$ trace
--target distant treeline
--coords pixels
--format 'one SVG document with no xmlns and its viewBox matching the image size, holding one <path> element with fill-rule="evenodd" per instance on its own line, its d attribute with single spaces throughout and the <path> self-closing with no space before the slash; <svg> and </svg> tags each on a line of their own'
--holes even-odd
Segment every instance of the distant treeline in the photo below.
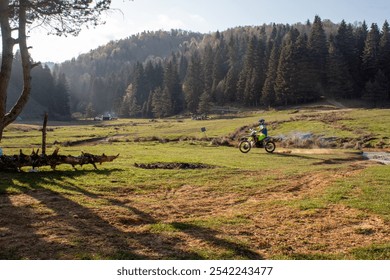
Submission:
<svg viewBox="0 0 390 280">
<path fill-rule="evenodd" d="M 52 73 L 51 69 L 46 65 L 42 64 L 34 67 L 31 74 L 32 78 L 32 87 L 29 101 L 19 117 L 22 119 L 42 119 L 45 112 L 49 114 L 51 120 L 71 120 L 70 99 L 70 92 L 67 80 L 64 73 Z M 14 58 L 10 85 L 8 89 L 7 108 L 9 108 L 15 104 L 21 93 L 23 88 L 23 74 L 20 54 L 18 51 Z"/>
<path fill-rule="evenodd" d="M 243 106 L 269 107 L 290 105 L 315 101 L 322 97 L 346 99 L 361 99 L 374 106 L 382 106 L 390 101 L 390 30 L 388 22 L 384 22 L 381 29 L 374 22 L 369 28 L 365 23 L 349 24 L 343 21 L 337 25 L 316 15 L 314 21 L 292 25 L 282 24 L 273 24 L 258 26 L 238 27 L 210 34 L 193 33 L 180 30 L 144 32 L 122 40 L 112 42 L 54 67 L 54 76 L 59 77 L 65 74 L 69 88 L 70 112 L 78 112 L 92 116 L 106 112 L 117 112 L 120 116 L 139 117 L 165 117 L 185 112 L 198 113 L 208 113 L 213 106 L 232 104 Z"/>
</svg>

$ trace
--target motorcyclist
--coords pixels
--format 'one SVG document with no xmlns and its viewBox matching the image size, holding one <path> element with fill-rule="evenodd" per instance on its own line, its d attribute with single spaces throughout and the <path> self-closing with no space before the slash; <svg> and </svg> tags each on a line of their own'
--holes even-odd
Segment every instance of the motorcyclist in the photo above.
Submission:
<svg viewBox="0 0 390 280">
<path fill-rule="evenodd" d="M 258 139 L 258 141 L 262 141 L 263 140 L 267 137 L 268 133 L 267 128 L 265 122 L 265 120 L 264 119 L 260 119 L 259 122 Z"/>
</svg>

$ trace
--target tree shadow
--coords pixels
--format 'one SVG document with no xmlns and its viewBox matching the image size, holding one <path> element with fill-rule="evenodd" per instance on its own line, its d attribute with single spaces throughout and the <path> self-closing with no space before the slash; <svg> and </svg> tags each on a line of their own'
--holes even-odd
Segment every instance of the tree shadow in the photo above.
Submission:
<svg viewBox="0 0 390 280">
<path fill-rule="evenodd" d="M 219 233 L 218 231 L 212 230 L 192 224 L 188 223 L 174 222 L 170 224 L 175 228 L 180 230 L 192 236 L 197 239 L 203 240 L 217 247 L 228 250 L 233 252 L 235 256 L 238 256 L 242 258 L 253 259 L 258 260 L 262 260 L 263 258 L 261 255 L 241 244 L 236 243 L 217 237 Z"/>
<path fill-rule="evenodd" d="M 326 165 L 339 164 L 351 162 L 356 161 L 360 161 L 364 160 L 362 156 L 358 155 L 351 155 L 347 157 L 343 158 L 344 157 L 338 157 L 320 158 L 321 154 L 318 154 L 317 157 L 299 154 L 285 153 L 274 153 L 273 155 L 280 157 L 300 158 L 303 159 L 313 160 L 318 161 L 312 164 L 315 165 Z"/>
<path fill-rule="evenodd" d="M 276 152 L 272 154 L 273 156 L 289 158 L 297 158 L 313 160 L 319 160 L 318 157 L 316 157 L 305 155 L 300 154 L 284 153 L 280 153 Z"/>
<path fill-rule="evenodd" d="M 325 159 L 319 162 L 312 164 L 315 165 L 334 165 L 346 163 L 359 161 L 363 161 L 365 160 L 361 157 L 358 157 L 354 156 L 356 157 L 341 158 L 337 158 Z"/>
<path fill-rule="evenodd" d="M 114 227 L 108 222 L 101 218 L 89 208 L 83 206 L 61 193 L 48 189 L 46 185 L 55 185 L 60 188 L 70 190 L 79 195 L 95 196 L 86 190 L 78 187 L 74 184 L 67 183 L 61 185 L 61 180 L 68 178 L 76 179 L 88 172 L 93 172 L 108 175 L 114 170 L 83 171 L 68 171 L 15 174 L 11 177 L 4 176 L 3 181 L 7 182 L 18 194 L 11 194 L 3 193 L 0 197 L 2 207 L 0 207 L 1 224 L 4 231 L 3 238 L 0 238 L 0 251 L 6 253 L 0 254 L 1 259 L 66 259 L 71 257 L 76 258 L 107 258 L 111 253 L 116 251 L 120 248 L 127 251 L 127 257 L 134 259 L 141 259 L 145 256 L 133 252 L 134 248 L 129 243 L 125 234 Z"/>
<path fill-rule="evenodd" d="M 0 183 L 0 259 L 203 259 L 204 257 L 188 249 L 186 240 L 177 235 L 172 235 L 154 232 L 148 229 L 148 225 L 162 223 L 151 214 L 131 205 L 131 200 L 122 201 L 112 192 L 108 195 L 94 192 L 70 182 L 69 179 L 82 180 L 84 174 L 93 172 L 99 175 L 109 176 L 118 169 L 107 169 L 105 170 L 51 171 L 46 172 L 17 174 L 13 173 L 5 173 Z M 184 224 L 177 222 L 172 224 L 178 229 L 209 244 L 234 251 L 236 256 L 252 259 L 261 259 L 261 256 L 239 244 L 216 237 L 219 232 L 205 228 L 192 226 L 188 228 Z M 119 208 L 124 215 L 123 220 L 104 216 L 100 207 L 101 204 Z M 84 198 L 88 203 L 80 203 Z M 63 189 L 70 192 L 55 191 Z M 137 217 L 134 220 L 128 217 Z"/>
</svg>

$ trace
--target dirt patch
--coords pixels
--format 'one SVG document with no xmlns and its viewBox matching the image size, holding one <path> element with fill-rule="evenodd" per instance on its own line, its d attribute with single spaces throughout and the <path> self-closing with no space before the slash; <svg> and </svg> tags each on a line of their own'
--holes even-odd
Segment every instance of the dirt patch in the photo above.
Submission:
<svg viewBox="0 0 390 280">
<path fill-rule="evenodd" d="M 12 124 L 5 130 L 8 131 L 13 131 L 28 132 L 37 130 L 41 130 L 43 128 L 41 127 L 36 125 L 22 124 Z"/>
<path fill-rule="evenodd" d="M 316 155 L 314 154 L 321 155 L 331 155 L 348 154 L 356 156 L 356 158 L 361 158 L 361 152 L 349 152 L 341 150 L 332 149 L 320 148 L 307 149 L 301 148 L 303 149 L 295 148 L 290 149 L 282 148 L 275 153 L 286 154 L 309 154 Z"/>
<path fill-rule="evenodd" d="M 80 140 L 61 142 L 55 141 L 54 143 L 55 145 L 59 144 L 65 147 L 73 146 L 77 146 L 96 145 L 102 143 L 104 143 L 117 142 L 122 140 L 130 134 L 115 134 L 117 135 L 100 137 L 94 137 Z"/>
<path fill-rule="evenodd" d="M 100 143 L 108 139 L 106 138 L 108 137 L 93 137 L 95 138 L 82 139 L 84 140 L 69 141 L 63 142 L 63 143 L 55 141 L 54 144 L 60 144 L 65 147 L 76 146 L 91 145 Z"/>
<path fill-rule="evenodd" d="M 216 167 L 211 165 L 200 163 L 196 163 L 176 162 L 167 163 L 165 162 L 159 162 L 155 163 L 135 163 L 134 166 L 139 168 L 148 169 L 207 169 L 214 168 Z"/>
<path fill-rule="evenodd" d="M 347 120 L 349 119 L 345 117 L 345 111 L 331 111 L 333 112 L 329 112 L 323 113 L 315 112 L 311 114 L 310 113 L 306 114 L 302 114 L 298 116 L 293 117 L 288 121 L 299 121 L 303 120 L 308 121 L 312 121 L 314 120 L 323 122 L 327 124 L 334 125 L 339 121 L 343 120 Z"/>
</svg>

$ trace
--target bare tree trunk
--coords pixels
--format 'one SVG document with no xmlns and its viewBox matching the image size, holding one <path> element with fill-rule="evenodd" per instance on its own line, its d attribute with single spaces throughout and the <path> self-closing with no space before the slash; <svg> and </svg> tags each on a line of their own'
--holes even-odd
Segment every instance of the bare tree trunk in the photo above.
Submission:
<svg viewBox="0 0 390 280">
<path fill-rule="evenodd" d="M 8 1 L 4 0 L 0 0 L 0 20 L 2 43 L 2 54 L 0 74 L 0 141 L 1 141 L 4 128 L 6 127 L 5 120 L 7 97 L 7 90 L 11 75 L 13 59 L 13 48 L 17 41 L 12 36 L 12 32 L 9 21 L 9 12 Z"/>
<path fill-rule="evenodd" d="M 0 79 L 0 142 L 2 138 L 4 128 L 14 121 L 15 121 L 18 116 L 21 112 L 28 101 L 31 89 L 31 70 L 33 66 L 30 61 L 30 57 L 27 45 L 26 27 L 27 23 L 26 14 L 26 10 L 27 0 L 20 0 L 19 15 L 18 39 L 16 40 L 12 38 L 12 31 L 9 22 L 9 14 L 8 1 L 4 0 L 0 0 L 0 12 L 1 18 L 0 22 L 2 31 L 3 43 L 2 65 Z M 13 46 L 18 42 L 21 55 L 23 74 L 23 89 L 19 98 L 15 104 L 7 114 L 6 112 L 7 90 L 11 75 L 13 56 Z"/>
<path fill-rule="evenodd" d="M 26 30 L 27 19 L 26 18 L 26 0 L 20 0 L 19 17 L 19 37 L 18 39 L 21 56 L 23 73 L 23 89 L 21 94 L 19 98 L 15 104 L 5 116 L 5 124 L 8 125 L 14 121 L 21 112 L 28 100 L 31 89 L 31 73 L 32 65 L 30 61 L 30 56 L 28 52 Z"/>
</svg>

